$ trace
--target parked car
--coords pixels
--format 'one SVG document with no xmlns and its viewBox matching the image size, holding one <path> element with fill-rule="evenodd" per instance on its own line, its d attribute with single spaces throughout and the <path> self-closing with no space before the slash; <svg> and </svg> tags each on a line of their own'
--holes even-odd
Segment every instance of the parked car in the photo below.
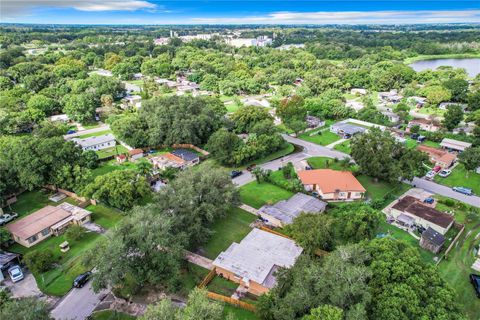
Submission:
<svg viewBox="0 0 480 320">
<path fill-rule="evenodd" d="M 230 174 L 232 179 L 237 177 L 243 174 L 243 172 L 241 171 L 232 170 Z"/>
<path fill-rule="evenodd" d="M 88 281 L 89 280 L 92 273 L 89 271 L 78 276 L 74 279 L 73 286 L 76 288 L 82 288 Z"/>
<path fill-rule="evenodd" d="M 432 170 L 428 172 L 425 176 L 426 179 L 428 180 L 432 180 L 434 177 L 436 173 L 436 172 Z"/>
<path fill-rule="evenodd" d="M 455 191 L 469 196 L 473 195 L 473 193 L 472 189 L 467 188 L 463 187 L 454 187 L 451 189 Z"/>
<path fill-rule="evenodd" d="M 470 274 L 470 281 L 472 284 L 475 290 L 477 297 L 480 298 L 480 275 L 472 274 Z"/>
<path fill-rule="evenodd" d="M 21 266 L 15 265 L 8 269 L 8 273 L 12 281 L 13 282 L 17 282 L 25 278 L 20 267 Z"/>
<path fill-rule="evenodd" d="M 411 136 L 411 138 L 416 140 L 420 135 L 417 133 L 412 133 L 414 134 L 411 134 L 410 138 Z"/>
<path fill-rule="evenodd" d="M 0 225 L 3 225 L 13 220 L 18 217 L 18 214 L 13 212 L 11 213 L 4 214 L 0 216 Z"/>
<path fill-rule="evenodd" d="M 423 136 L 420 135 L 417 139 L 417 141 L 421 143 L 425 141 L 427 139 L 425 138 L 427 137 Z"/>
<path fill-rule="evenodd" d="M 256 168 L 256 164 L 253 164 L 249 165 L 246 169 L 247 171 L 251 171 Z"/>
<path fill-rule="evenodd" d="M 67 134 L 73 134 L 77 132 L 74 130 L 69 130 L 68 129 Z"/>
<path fill-rule="evenodd" d="M 428 204 L 432 204 L 434 203 L 434 199 L 430 197 L 425 199 L 424 200 L 423 202 Z"/>
<path fill-rule="evenodd" d="M 437 172 L 437 173 L 442 169 L 441 166 L 435 166 L 433 169 L 433 171 Z"/>
<path fill-rule="evenodd" d="M 442 177 L 448 177 L 451 173 L 452 171 L 448 169 L 443 169 L 445 170 L 441 170 L 439 173 L 439 176 Z"/>
</svg>

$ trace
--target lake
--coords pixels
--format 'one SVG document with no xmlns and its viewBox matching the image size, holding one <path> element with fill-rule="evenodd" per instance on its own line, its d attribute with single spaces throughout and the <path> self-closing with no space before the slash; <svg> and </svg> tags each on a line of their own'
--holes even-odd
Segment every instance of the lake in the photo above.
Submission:
<svg viewBox="0 0 480 320">
<path fill-rule="evenodd" d="M 420 60 L 413 63 L 408 66 L 412 67 L 416 71 L 422 71 L 428 69 L 434 70 L 441 66 L 451 66 L 457 68 L 464 68 L 467 72 L 470 77 L 474 77 L 480 73 L 480 58 L 464 58 L 460 59 L 444 59 L 424 60 Z"/>
</svg>

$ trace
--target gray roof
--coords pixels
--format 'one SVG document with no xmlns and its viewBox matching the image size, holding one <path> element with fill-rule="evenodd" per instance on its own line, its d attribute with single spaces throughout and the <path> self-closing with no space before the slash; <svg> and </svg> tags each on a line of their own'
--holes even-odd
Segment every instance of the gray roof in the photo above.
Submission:
<svg viewBox="0 0 480 320">
<path fill-rule="evenodd" d="M 259 209 L 259 211 L 274 217 L 287 224 L 291 223 L 297 217 L 303 212 L 310 213 L 319 213 L 324 211 L 327 205 L 326 203 L 314 197 L 301 193 L 297 193 L 289 199 L 280 201 L 273 205 L 274 206 L 265 205 Z"/>
<path fill-rule="evenodd" d="M 115 138 L 113 134 L 104 134 L 106 135 L 88 137 L 83 139 L 79 138 L 72 139 L 75 143 L 79 144 L 83 148 L 92 146 L 97 145 L 103 143 L 110 142 L 115 140 Z"/>
<path fill-rule="evenodd" d="M 171 152 L 171 153 L 176 156 L 186 161 L 192 161 L 199 158 L 199 156 L 193 152 L 186 149 L 176 149 Z"/>
<path fill-rule="evenodd" d="M 229 271 L 240 277 L 247 282 L 251 280 L 264 286 L 270 288 L 274 286 L 276 282 L 272 271 L 279 267 L 289 268 L 294 264 L 298 256 L 302 253 L 303 249 L 297 245 L 293 240 L 268 232 L 254 228 L 240 243 L 232 243 L 228 249 L 220 254 L 214 261 L 213 265 Z"/>
<path fill-rule="evenodd" d="M 422 233 L 421 237 L 425 239 L 438 246 L 439 246 L 443 245 L 445 241 L 445 237 L 441 234 L 430 227 Z"/>
<path fill-rule="evenodd" d="M 334 130 L 337 132 L 341 131 L 346 134 L 353 135 L 358 133 L 362 133 L 366 131 L 367 129 L 363 127 L 347 123 L 340 123 L 342 122 L 332 125 L 333 130 Z"/>
</svg>

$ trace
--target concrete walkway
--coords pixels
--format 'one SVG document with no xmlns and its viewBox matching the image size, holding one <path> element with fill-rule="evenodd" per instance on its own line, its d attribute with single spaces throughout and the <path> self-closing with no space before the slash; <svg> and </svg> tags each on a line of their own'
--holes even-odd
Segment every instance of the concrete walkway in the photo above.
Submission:
<svg viewBox="0 0 480 320">
<path fill-rule="evenodd" d="M 185 259 L 189 262 L 209 270 L 213 269 L 213 262 L 212 260 L 202 256 L 189 251 L 185 251 Z"/>
<path fill-rule="evenodd" d="M 331 149 L 332 149 L 337 145 L 342 143 L 348 139 L 341 139 L 339 140 L 334 142 L 324 147 Z"/>
<path fill-rule="evenodd" d="M 261 216 L 260 215 L 257 209 L 254 208 L 250 206 L 245 204 L 242 204 L 238 207 L 244 210 L 257 216 Z"/>
</svg>

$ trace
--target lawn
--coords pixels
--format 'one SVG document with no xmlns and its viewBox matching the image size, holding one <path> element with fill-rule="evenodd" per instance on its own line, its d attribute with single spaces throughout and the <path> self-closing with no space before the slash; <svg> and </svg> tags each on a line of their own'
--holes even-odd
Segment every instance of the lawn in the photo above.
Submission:
<svg viewBox="0 0 480 320">
<path fill-rule="evenodd" d="M 314 169 L 324 169 L 329 168 L 335 170 L 344 170 L 355 171 L 357 168 L 357 166 L 351 166 L 350 168 L 346 169 L 342 168 L 340 164 L 340 161 L 335 161 L 335 159 L 326 157 L 312 157 L 307 159 L 308 164 Z"/>
<path fill-rule="evenodd" d="M 254 313 L 247 310 L 236 307 L 229 304 L 224 304 L 224 315 L 226 320 L 229 314 L 233 315 L 233 319 L 238 320 L 259 320 L 260 318 L 255 314 Z"/>
<path fill-rule="evenodd" d="M 348 154 L 352 153 L 351 152 L 350 141 L 348 140 L 334 146 L 334 149 L 341 152 Z"/>
<path fill-rule="evenodd" d="M 409 149 L 413 149 L 417 147 L 418 145 L 417 140 L 415 140 L 411 138 L 406 138 L 406 141 L 405 146 Z"/>
<path fill-rule="evenodd" d="M 128 149 L 123 146 L 124 145 L 117 144 L 115 147 L 101 150 L 97 151 L 95 151 L 100 159 L 109 157 L 113 155 L 122 154 L 124 154 L 128 152 Z"/>
<path fill-rule="evenodd" d="M 235 207 L 228 211 L 226 217 L 220 219 L 213 224 L 211 229 L 213 234 L 207 244 L 200 249 L 201 254 L 206 257 L 211 259 L 215 259 L 219 253 L 225 250 L 234 242 L 240 242 L 251 230 L 250 224 L 256 220 L 256 216 L 239 208 Z"/>
<path fill-rule="evenodd" d="M 112 131 L 110 130 L 106 130 L 102 131 L 94 132 L 78 136 L 77 138 L 81 138 L 81 139 L 90 137 L 106 135 L 107 134 L 112 134 Z"/>
<path fill-rule="evenodd" d="M 299 138 L 306 141 L 325 146 L 330 144 L 341 139 L 337 134 L 330 132 L 328 129 L 323 131 L 319 132 L 319 134 L 315 134 L 311 136 L 309 135 L 313 132 L 312 131 L 308 131 L 301 134 L 297 137 Z M 315 131 L 319 129 L 317 129 L 312 130 Z"/>
<path fill-rule="evenodd" d="M 23 254 L 33 251 L 40 251 L 51 250 L 57 260 L 57 266 L 46 272 L 34 275 L 38 286 L 43 293 L 54 296 L 63 296 L 71 289 L 73 280 L 80 274 L 92 268 L 83 264 L 82 257 L 85 252 L 95 246 L 97 242 L 101 239 L 101 235 L 96 233 L 90 232 L 78 241 L 70 241 L 70 250 L 65 253 L 60 252 L 59 245 L 65 241 L 65 236 L 51 237 L 30 248 L 26 248 L 16 243 L 8 249 L 11 251 Z"/>
<path fill-rule="evenodd" d="M 422 143 L 422 144 L 430 147 L 436 148 L 440 148 L 440 143 L 428 140 L 427 140 Z"/>
<path fill-rule="evenodd" d="M 430 115 L 441 116 L 441 117 L 445 114 L 446 110 L 439 109 L 438 107 L 423 107 L 421 108 L 416 110 L 417 112 L 421 114 Z"/>
<path fill-rule="evenodd" d="M 27 191 L 18 196 L 17 197 L 17 202 L 11 205 L 11 210 L 12 211 L 18 213 L 19 217 L 25 216 L 34 212 L 48 205 L 56 206 L 61 203 L 66 201 L 75 203 L 76 202 L 72 199 L 67 198 L 57 203 L 51 201 L 47 198 L 54 192 L 50 192 L 38 190 L 34 190 L 30 191 Z M 5 211 L 10 211 L 6 208 Z"/>
<path fill-rule="evenodd" d="M 227 105 L 226 106 L 227 112 L 229 113 L 233 113 L 239 109 L 242 106 L 238 104 L 234 102 Z"/>
<path fill-rule="evenodd" d="M 91 205 L 85 208 L 93 213 L 91 215 L 93 222 L 101 226 L 106 229 L 109 229 L 116 225 L 123 217 L 122 212 L 116 209 L 108 207 L 99 203 L 98 205 Z"/>
<path fill-rule="evenodd" d="M 475 194 L 480 195 L 480 174 L 470 171 L 469 173 L 462 164 L 458 164 L 447 178 L 443 178 L 437 175 L 435 177 L 435 182 L 448 186 L 452 187 L 457 186 L 463 186 L 472 189 Z"/>
<path fill-rule="evenodd" d="M 137 318 L 128 314 L 111 310 L 103 310 L 105 311 L 100 311 L 92 313 L 92 320 L 132 320 Z"/>
<path fill-rule="evenodd" d="M 477 214 L 475 219 L 467 219 L 467 213 L 472 210 L 468 206 L 456 201 L 453 207 L 448 207 L 443 204 L 438 204 L 437 208 L 443 211 L 450 210 L 455 212 L 455 220 L 465 225 L 465 231 L 460 237 L 458 243 L 449 254 L 448 258 L 443 260 L 438 266 L 439 271 L 442 277 L 454 288 L 457 293 L 457 300 L 460 304 L 464 305 L 464 309 L 469 319 L 478 319 L 478 312 L 480 309 L 480 299 L 476 298 L 473 288 L 469 281 L 468 277 L 474 270 L 470 268 L 475 259 L 474 255 L 475 253 L 474 248 L 480 244 L 480 238 L 477 236 L 480 232 L 480 216 Z"/>
<path fill-rule="evenodd" d="M 206 269 L 191 263 L 187 263 L 187 268 L 183 272 L 180 277 L 181 287 L 179 293 L 186 297 L 192 289 L 194 289 L 205 277 L 210 271 Z"/>
<path fill-rule="evenodd" d="M 132 162 L 129 162 L 119 163 L 115 160 L 111 160 L 106 162 L 101 163 L 98 167 L 92 170 L 92 176 L 95 177 L 103 175 L 113 171 L 122 170 L 136 170 L 137 168 L 136 164 Z"/>
<path fill-rule="evenodd" d="M 246 204 L 258 209 L 266 204 L 273 204 L 281 200 L 285 200 L 293 196 L 293 193 L 277 186 L 266 182 L 258 183 L 254 181 L 240 187 L 240 193 L 241 201 Z"/>
</svg>

